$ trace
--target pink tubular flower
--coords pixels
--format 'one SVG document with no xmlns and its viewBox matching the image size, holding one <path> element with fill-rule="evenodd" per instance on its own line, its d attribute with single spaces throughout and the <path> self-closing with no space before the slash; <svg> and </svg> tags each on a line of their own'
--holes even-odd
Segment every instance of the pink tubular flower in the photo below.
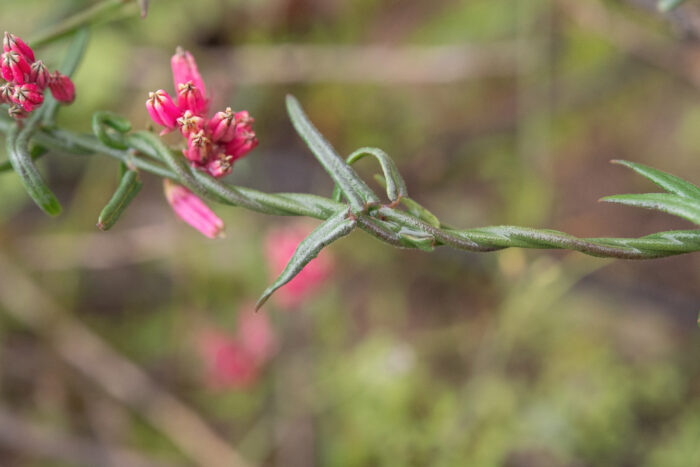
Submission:
<svg viewBox="0 0 700 467">
<path fill-rule="evenodd" d="M 174 81 L 174 86 L 177 91 L 181 84 L 191 82 L 196 88 L 200 90 L 201 94 L 206 97 L 206 89 L 196 63 L 190 52 L 186 51 L 179 47 L 178 47 L 171 60 L 171 65 Z"/>
<path fill-rule="evenodd" d="M 150 93 L 145 105 L 154 123 L 166 128 L 162 133 L 166 133 L 177 128 L 187 140 L 187 147 L 181 152 L 194 168 L 204 171 L 216 178 L 224 177 L 232 171 L 234 162 L 247 154 L 259 144 L 256 135 L 252 128 L 253 120 L 247 111 L 235 112 L 229 107 L 223 112 L 218 112 L 212 117 L 208 118 L 209 97 L 193 56 L 179 47 L 171 60 L 171 66 L 177 99 L 173 100 L 164 89 Z"/>
<path fill-rule="evenodd" d="M 41 105 L 43 102 L 44 96 L 40 89 L 34 84 L 24 84 L 20 85 L 16 85 L 11 99 L 16 104 L 22 107 L 26 112 L 30 112 Z"/>
<path fill-rule="evenodd" d="M 261 366 L 273 356 L 277 349 L 277 340 L 268 316 L 266 313 L 256 312 L 253 305 L 247 305 L 239 312 L 238 317 L 237 340 L 240 342 L 241 346 L 255 363 L 256 365 Z"/>
<path fill-rule="evenodd" d="M 179 109 L 167 92 L 163 90 L 157 90 L 159 91 L 149 93 L 149 98 L 146 103 L 146 106 L 149 113 L 154 122 L 171 130 L 176 126 L 177 120 L 180 116 Z"/>
<path fill-rule="evenodd" d="M 295 309 L 325 283 L 332 273 L 335 266 L 331 256 L 324 250 L 314 259 L 291 281 L 277 291 L 273 298 L 283 307 L 289 309 Z M 294 225 L 271 230 L 265 238 L 265 255 L 271 275 L 275 277 L 281 273 L 296 250 L 299 243 L 312 231 L 304 225 Z"/>
<path fill-rule="evenodd" d="M 25 80 L 25 74 L 30 74 L 30 64 L 28 63 L 23 55 L 17 52 L 11 50 L 0 54 L 0 69 L 2 76 L 6 81 L 13 82 L 17 84 L 24 84 Z"/>
<path fill-rule="evenodd" d="M 166 179 L 164 181 L 164 187 L 166 198 L 177 215 L 183 220 L 209 238 L 215 238 L 223 235 L 224 225 L 222 220 L 200 199 L 189 190 Z"/>
<path fill-rule="evenodd" d="M 5 31 L 3 41 L 3 51 L 8 52 L 13 51 L 19 53 L 24 56 L 26 60 L 30 63 L 35 61 L 34 53 L 32 49 L 20 38 L 8 32 Z"/>
<path fill-rule="evenodd" d="M 73 83 L 67 76 L 63 75 L 56 71 L 50 75 L 50 78 L 48 82 L 48 86 L 54 98 L 58 101 L 64 103 L 71 103 L 75 98 L 75 88 Z"/>
<path fill-rule="evenodd" d="M 0 74 L 8 82 L 0 86 L 0 104 L 11 104 L 8 113 L 14 119 L 24 119 L 29 113 L 41 106 L 44 100 L 44 90 L 48 87 L 57 101 L 64 103 L 71 103 L 75 98 L 75 86 L 68 76 L 63 75 L 57 71 L 51 74 L 41 60 L 36 60 L 32 49 L 18 37 L 5 31 L 3 41 L 3 51 L 0 57 Z"/>
</svg>

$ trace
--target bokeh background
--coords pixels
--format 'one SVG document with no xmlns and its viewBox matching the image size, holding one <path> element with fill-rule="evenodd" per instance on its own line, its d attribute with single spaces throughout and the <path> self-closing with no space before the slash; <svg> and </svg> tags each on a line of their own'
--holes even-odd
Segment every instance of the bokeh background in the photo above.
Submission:
<svg viewBox="0 0 700 467">
<path fill-rule="evenodd" d="M 228 226 L 225 240 L 209 241 L 177 219 L 163 198 L 160 180 L 146 174 L 144 190 L 112 232 L 96 231 L 96 217 L 116 186 L 118 164 L 107 157 L 45 157 L 40 165 L 66 208 L 58 219 L 47 218 L 30 202 L 12 173 L 0 175 L 0 466 L 135 465 L 232 465 L 239 454 L 251 466 L 700 466 L 700 254 L 642 262 L 597 260 L 577 253 L 511 250 L 479 255 L 440 249 L 431 254 L 392 249 L 359 232 L 329 248 L 335 268 L 326 282 L 292 311 L 274 301 L 264 308 L 277 339 L 277 353 L 247 384 L 212 384 L 201 343 L 207 329 L 235 336 L 239 318 L 271 280 L 264 247 L 267 233 L 296 221 L 216 206 Z M 297 95 L 312 119 L 342 155 L 362 146 L 382 147 L 397 161 L 413 196 L 449 224 L 465 227 L 506 224 L 553 228 L 582 236 L 638 236 L 692 225 L 666 215 L 596 202 L 608 194 L 653 191 L 651 183 L 608 161 L 618 158 L 641 162 L 700 183 L 700 4 L 693 0 L 669 16 L 656 13 L 652 1 L 542 0 L 152 0 L 148 18 L 140 20 L 133 5 L 121 20 L 94 27 L 86 58 L 75 76 L 79 99 L 60 113 L 60 125 L 88 132 L 91 112 L 108 109 L 129 117 L 138 129 L 149 125 L 144 103 L 149 90 L 172 87 L 168 59 L 178 44 L 194 52 L 217 108 L 248 109 L 255 118 L 260 147 L 235 166 L 230 182 L 263 190 L 329 194 L 333 185 L 292 129 L 284 109 L 285 93 Z M 98 2 L 77 0 L 2 0 L 0 26 L 28 39 L 59 20 Z M 36 52 L 55 68 L 66 46 L 65 40 Z M 364 161 L 357 169 L 369 179 L 377 169 Z"/>
</svg>

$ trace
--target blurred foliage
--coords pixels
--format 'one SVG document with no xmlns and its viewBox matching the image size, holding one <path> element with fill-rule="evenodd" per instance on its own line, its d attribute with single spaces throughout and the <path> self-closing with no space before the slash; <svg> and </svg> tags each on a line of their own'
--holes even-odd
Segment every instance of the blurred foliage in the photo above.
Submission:
<svg viewBox="0 0 700 467">
<path fill-rule="evenodd" d="M 485 255 L 391 250 L 363 235 L 354 235 L 330 249 L 339 264 L 333 282 L 295 313 L 269 306 L 282 346 L 261 380 L 248 389 L 217 391 L 207 386 L 196 347 L 197 331 L 209 325 L 234 331 L 238 314 L 270 281 L 262 250 L 264 232 L 274 224 L 289 222 L 235 209 L 215 208 L 227 224 L 227 239 L 211 242 L 177 221 L 162 197 L 159 180 L 145 175 L 143 191 L 109 234 L 95 231 L 97 216 L 117 184 L 118 166 L 113 160 L 47 156 L 40 164 L 67 209 L 58 220 L 41 217 L 10 173 L 0 177 L 0 257 L 8 257 L 66 309 L 188 404 L 255 465 L 294 465 L 291 459 L 310 457 L 315 465 L 551 466 L 625 465 L 678 466 L 700 465 L 700 344 L 696 322 L 700 301 L 700 257 L 694 255 L 647 262 L 608 262 L 565 253 L 506 251 Z M 198 0 L 152 0 L 146 21 L 134 14 L 119 22 L 94 28 L 90 48 L 76 76 L 79 100 L 60 114 L 60 124 L 88 131 L 91 112 L 108 109 L 128 116 L 139 129 L 148 126 L 143 104 L 149 90 L 171 87 L 167 58 L 178 44 L 193 51 L 218 103 L 251 111 L 262 144 L 234 169 L 233 182 L 267 190 L 330 193 L 332 185 L 293 132 L 284 112 L 283 95 L 294 92 L 325 135 L 343 153 L 360 146 L 380 146 L 396 159 L 413 196 L 451 225 L 468 226 L 520 222 L 559 229 L 581 235 L 637 235 L 689 225 L 661 214 L 597 204 L 595 200 L 612 193 L 649 191 L 648 182 L 607 162 L 619 158 L 645 163 L 696 182 L 700 181 L 698 89 L 672 69 L 665 69 L 615 45 L 614 40 L 576 20 L 566 1 L 513 2 L 485 0 Z M 44 341 L 0 313 L 0 412 L 8 408 L 24 419 L 104 445 L 126 445 L 156 459 L 184 462 L 177 445 L 102 394 L 91 381 L 61 363 Z M 247 44 L 275 47 L 287 43 L 365 46 L 513 45 L 519 52 L 510 71 L 425 83 L 332 82 L 242 83 L 227 68 L 230 51 Z M 95 1 L 82 0 L 5 0 L 0 23 L 24 38 Z M 692 38 L 676 37 L 667 17 L 612 0 L 604 5 L 646 29 L 663 32 L 668 53 L 681 47 L 698 49 Z M 65 465 L 17 448 L 0 432 L 0 465 Z M 41 53 L 59 63 L 65 43 L 56 43 Z M 298 443 L 289 425 L 311 434 Z M 371 163 L 358 163 L 358 171 L 371 175 Z M 525 51 L 536 59 L 520 63 Z"/>
</svg>

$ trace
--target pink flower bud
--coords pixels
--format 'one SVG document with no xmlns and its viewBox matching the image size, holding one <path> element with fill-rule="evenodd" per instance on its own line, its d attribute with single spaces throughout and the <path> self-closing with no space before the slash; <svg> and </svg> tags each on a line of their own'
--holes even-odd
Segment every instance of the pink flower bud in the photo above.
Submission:
<svg viewBox="0 0 700 467">
<path fill-rule="evenodd" d="M 233 165 L 233 158 L 222 153 L 218 153 L 215 157 L 206 162 L 206 169 L 209 174 L 216 178 L 220 178 L 226 176 L 231 172 Z"/>
<path fill-rule="evenodd" d="M 25 81 L 25 74 L 30 74 L 30 67 L 23 55 L 15 51 L 11 50 L 3 53 L 0 57 L 0 70 L 4 79 L 7 81 L 13 82 L 16 84 L 23 84 Z"/>
<path fill-rule="evenodd" d="M 27 117 L 27 112 L 20 106 L 16 104 L 12 104 L 9 109 L 8 111 L 8 115 L 14 119 L 18 120 L 23 119 Z"/>
<path fill-rule="evenodd" d="M 48 70 L 41 60 L 38 60 L 31 64 L 30 71 L 28 81 L 37 85 L 40 89 L 44 90 L 49 84 L 51 79 L 51 76 Z"/>
<path fill-rule="evenodd" d="M 184 154 L 187 159 L 193 162 L 199 163 L 203 163 L 210 154 L 212 150 L 212 144 L 210 139 L 206 136 L 203 130 L 189 136 L 187 149 L 183 151 Z"/>
<path fill-rule="evenodd" d="M 282 306 L 289 309 L 296 308 L 323 285 L 330 276 L 334 268 L 332 257 L 324 250 L 318 256 L 305 266 L 303 270 L 288 283 L 277 291 L 273 298 Z M 283 270 L 299 244 L 312 230 L 301 224 L 291 226 L 270 230 L 265 239 L 265 254 L 272 277 L 276 277 Z"/>
<path fill-rule="evenodd" d="M 26 112 L 30 112 L 41 105 L 43 102 L 44 97 L 42 91 L 34 84 L 24 84 L 20 85 L 16 85 L 12 97 L 12 101 L 23 108 Z"/>
<path fill-rule="evenodd" d="M 13 103 L 14 85 L 8 82 L 0 85 L 0 103 L 10 104 Z"/>
<path fill-rule="evenodd" d="M 177 120 L 180 116 L 180 111 L 167 92 L 161 89 L 155 92 L 149 93 L 149 97 L 146 102 L 146 106 L 150 116 L 155 123 L 169 129 L 173 129 L 176 126 Z"/>
<path fill-rule="evenodd" d="M 177 89 L 178 91 L 177 95 L 178 105 L 181 111 L 189 110 L 196 115 L 205 115 L 207 108 L 207 102 L 200 90 L 191 81 L 179 85 Z"/>
<path fill-rule="evenodd" d="M 236 135 L 236 116 L 229 106 L 224 112 L 219 111 L 209 120 L 208 128 L 212 136 L 212 141 L 219 143 L 227 143 L 234 139 Z"/>
<path fill-rule="evenodd" d="M 164 184 L 165 195 L 169 203 L 177 215 L 188 224 L 210 238 L 214 238 L 222 236 L 224 228 L 223 222 L 210 208 L 188 189 L 182 186 L 165 179 Z"/>
<path fill-rule="evenodd" d="M 244 129 L 252 132 L 252 125 L 254 122 L 254 118 L 250 116 L 249 111 L 242 111 L 235 114 L 235 120 L 238 128 Z"/>
<path fill-rule="evenodd" d="M 35 59 L 33 50 L 20 38 L 8 32 L 4 32 L 3 47 L 5 52 L 13 51 L 18 53 L 24 56 L 27 62 L 32 63 Z"/>
<path fill-rule="evenodd" d="M 238 130 L 233 140 L 226 144 L 225 149 L 225 153 L 233 158 L 234 161 L 243 157 L 255 148 L 259 144 L 255 132 L 244 130 Z"/>
<path fill-rule="evenodd" d="M 205 86 L 194 59 L 190 53 L 178 47 L 171 60 L 171 66 L 173 74 L 175 90 L 178 90 L 180 85 L 185 83 L 192 82 L 197 89 L 201 92 L 205 99 L 207 95 Z"/>
<path fill-rule="evenodd" d="M 74 101 L 75 97 L 75 86 L 69 77 L 56 71 L 49 78 L 48 85 L 53 96 L 58 101 L 64 103 L 70 103 Z"/>
<path fill-rule="evenodd" d="M 183 136 L 189 138 L 191 134 L 197 133 L 203 129 L 205 124 L 205 120 L 201 117 L 193 114 L 191 110 L 186 110 L 182 116 L 177 119 L 177 124 Z"/>
</svg>

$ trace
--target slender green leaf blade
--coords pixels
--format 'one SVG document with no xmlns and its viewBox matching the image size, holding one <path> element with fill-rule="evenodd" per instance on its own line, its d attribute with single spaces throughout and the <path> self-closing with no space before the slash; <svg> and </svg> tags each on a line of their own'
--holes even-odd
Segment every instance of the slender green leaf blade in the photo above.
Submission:
<svg viewBox="0 0 700 467">
<path fill-rule="evenodd" d="M 310 121 L 304 112 L 296 98 L 288 94 L 286 101 L 288 113 L 295 129 L 308 146 L 317 159 L 339 187 L 355 212 L 363 211 L 365 204 L 379 202 L 378 198 L 361 178 L 357 174 L 337 153 L 330 144 L 321 134 Z"/>
<path fill-rule="evenodd" d="M 700 188 L 695 185 L 676 176 L 650 167 L 642 164 L 621 160 L 614 160 L 613 163 L 626 166 L 650 180 L 668 192 L 684 197 L 700 200 Z"/>
<path fill-rule="evenodd" d="M 100 230 L 106 231 L 113 227 L 126 209 L 141 189 L 142 185 L 137 172 L 127 168 L 122 174 L 119 185 L 113 196 L 99 215 L 97 225 Z"/>
<path fill-rule="evenodd" d="M 292 257 L 283 271 L 273 284 L 268 287 L 263 293 L 257 303 L 256 309 L 259 309 L 275 291 L 290 281 L 312 260 L 316 257 L 323 248 L 335 241 L 347 235 L 353 231 L 357 223 L 356 219 L 347 217 L 347 212 L 340 212 L 322 223 L 307 237 L 300 243 Z"/>
<path fill-rule="evenodd" d="M 62 209 L 58 200 L 46 184 L 41 176 L 32 159 L 28 146 L 28 141 L 29 135 L 32 131 L 32 125 L 28 124 L 22 131 L 19 131 L 17 126 L 13 125 L 6 136 L 6 142 L 9 161 L 15 171 L 19 176 L 24 187 L 29 195 L 40 208 L 48 214 L 54 216 L 59 214 Z"/>
<path fill-rule="evenodd" d="M 385 186 L 389 200 L 393 201 L 408 196 L 406 185 L 394 161 L 390 158 L 386 152 L 378 148 L 368 147 L 363 147 L 352 153 L 346 160 L 349 165 L 369 155 L 374 157 L 379 163 L 383 171 L 385 182 Z"/>
<path fill-rule="evenodd" d="M 656 193 L 649 194 L 629 194 L 609 196 L 601 199 L 603 201 L 662 211 L 688 220 L 700 226 L 700 201 L 688 199 L 674 194 Z"/>
</svg>

